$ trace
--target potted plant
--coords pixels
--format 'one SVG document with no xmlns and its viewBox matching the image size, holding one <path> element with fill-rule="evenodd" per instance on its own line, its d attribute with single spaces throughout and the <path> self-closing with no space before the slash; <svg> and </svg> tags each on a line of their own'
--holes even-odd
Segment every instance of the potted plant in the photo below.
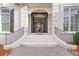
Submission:
<svg viewBox="0 0 79 59">
<path fill-rule="evenodd" d="M 79 32 L 76 32 L 73 37 L 73 40 L 76 46 L 77 44 L 79 47 Z"/>
</svg>

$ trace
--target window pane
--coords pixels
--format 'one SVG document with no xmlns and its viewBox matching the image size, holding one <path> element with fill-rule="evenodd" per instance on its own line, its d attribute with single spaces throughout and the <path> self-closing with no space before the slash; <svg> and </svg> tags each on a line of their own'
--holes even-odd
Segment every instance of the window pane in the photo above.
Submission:
<svg viewBox="0 0 79 59">
<path fill-rule="evenodd" d="M 68 31 L 68 24 L 69 20 L 68 17 L 66 18 L 64 18 L 64 30 L 67 31 Z"/>
<path fill-rule="evenodd" d="M 64 13 L 69 13 L 69 9 L 64 9 Z"/>
<path fill-rule="evenodd" d="M 64 9 L 64 16 L 69 16 L 69 9 Z"/>
<path fill-rule="evenodd" d="M 71 19 L 70 30 L 73 31 L 74 23 L 74 15 L 71 15 Z"/>
<path fill-rule="evenodd" d="M 2 13 L 9 13 L 9 10 L 7 9 L 2 9 Z"/>
<path fill-rule="evenodd" d="M 73 13 L 77 10 L 75 8 L 71 8 L 71 13 Z"/>
<path fill-rule="evenodd" d="M 68 24 L 69 26 L 69 9 L 64 9 L 64 31 L 68 31 L 68 26 L 69 28 Z"/>
<path fill-rule="evenodd" d="M 79 15 L 75 15 L 74 26 L 74 31 L 78 31 L 79 19 Z"/>
<path fill-rule="evenodd" d="M 9 24 L 7 23 L 2 23 L 2 31 L 9 31 Z"/>
<path fill-rule="evenodd" d="M 79 25 L 79 15 L 77 14 L 73 14 L 75 15 L 71 16 L 71 31 L 78 31 Z"/>
</svg>

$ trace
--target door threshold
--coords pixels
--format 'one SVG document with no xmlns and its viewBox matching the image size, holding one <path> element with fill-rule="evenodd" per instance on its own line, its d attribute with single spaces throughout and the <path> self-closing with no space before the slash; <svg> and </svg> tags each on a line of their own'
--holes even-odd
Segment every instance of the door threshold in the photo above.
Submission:
<svg viewBox="0 0 79 59">
<path fill-rule="evenodd" d="M 51 33 L 31 33 L 29 34 L 38 35 L 49 35 Z"/>
</svg>

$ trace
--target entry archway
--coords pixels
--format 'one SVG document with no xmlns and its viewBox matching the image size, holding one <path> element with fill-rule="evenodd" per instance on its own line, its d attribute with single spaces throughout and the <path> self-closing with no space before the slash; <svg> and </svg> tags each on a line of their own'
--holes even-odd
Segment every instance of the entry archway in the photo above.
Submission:
<svg viewBox="0 0 79 59">
<path fill-rule="evenodd" d="M 48 13 L 44 11 L 41 11 L 37 10 L 31 13 L 31 32 L 34 33 L 48 33 Z"/>
</svg>

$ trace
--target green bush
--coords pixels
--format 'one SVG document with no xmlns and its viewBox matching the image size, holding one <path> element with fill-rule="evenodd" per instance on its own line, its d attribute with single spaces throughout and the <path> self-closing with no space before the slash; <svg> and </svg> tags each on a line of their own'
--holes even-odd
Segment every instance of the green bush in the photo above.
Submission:
<svg viewBox="0 0 79 59">
<path fill-rule="evenodd" d="M 79 32 L 76 32 L 73 37 L 74 39 L 74 43 L 77 45 L 79 45 Z"/>
</svg>

